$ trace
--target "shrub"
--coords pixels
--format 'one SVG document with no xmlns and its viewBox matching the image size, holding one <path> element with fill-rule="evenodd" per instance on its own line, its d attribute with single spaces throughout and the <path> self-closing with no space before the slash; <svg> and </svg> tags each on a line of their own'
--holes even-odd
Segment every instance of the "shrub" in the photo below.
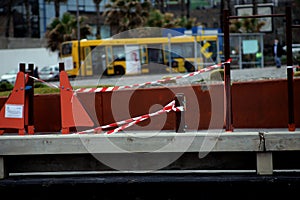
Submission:
<svg viewBox="0 0 300 200">
<path fill-rule="evenodd" d="M 13 89 L 13 85 L 7 81 L 3 80 L 1 81 L 0 82 L 0 91 L 8 91 Z"/>
</svg>

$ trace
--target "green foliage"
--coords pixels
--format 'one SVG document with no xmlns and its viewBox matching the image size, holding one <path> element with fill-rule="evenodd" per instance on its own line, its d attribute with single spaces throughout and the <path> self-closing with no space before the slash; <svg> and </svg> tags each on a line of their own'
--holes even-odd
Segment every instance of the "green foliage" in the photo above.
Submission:
<svg viewBox="0 0 300 200">
<path fill-rule="evenodd" d="M 137 0 L 112 0 L 111 3 L 106 5 L 106 11 L 102 14 L 105 18 L 105 24 L 109 24 L 112 27 L 117 27 L 117 33 L 143 27 L 154 27 L 169 28 L 184 27 L 188 29 L 196 25 L 196 18 L 191 18 L 187 19 L 186 17 L 175 17 L 173 13 L 168 12 L 163 14 L 158 9 L 154 9 L 149 1 L 145 1 L 142 3 Z"/>
<path fill-rule="evenodd" d="M 35 88 L 34 90 L 34 94 L 56 94 L 60 92 L 61 91 L 57 88 L 45 87 L 41 87 L 43 88 Z"/>
<path fill-rule="evenodd" d="M 173 13 L 168 13 L 170 12 L 164 13 L 164 14 L 159 11 L 161 10 L 156 9 L 152 9 L 150 12 L 146 25 L 152 27 L 172 28 L 184 27 L 188 29 L 190 29 L 194 26 L 197 25 L 196 18 L 191 18 L 187 19 L 186 17 L 178 17 L 176 18 Z"/>
<path fill-rule="evenodd" d="M 65 41 L 76 40 L 78 36 L 77 35 L 77 20 L 75 16 L 70 13 L 66 12 L 66 14 L 65 12 L 61 18 L 62 19 L 56 18 L 54 18 L 51 23 L 47 26 L 47 30 L 46 31 L 45 36 L 47 39 L 47 48 L 54 52 L 60 49 L 60 47 L 61 43 Z M 91 27 L 87 24 L 84 22 L 88 19 L 86 18 L 81 16 L 79 17 L 80 31 L 80 38 L 82 39 L 87 38 L 87 36 L 91 34 Z"/>
<path fill-rule="evenodd" d="M 117 33 L 140 27 L 142 27 L 145 23 L 149 15 L 149 11 L 151 8 L 151 2 L 149 1 L 140 2 L 139 0 L 111 0 L 110 3 L 105 6 L 106 10 L 103 14 L 105 18 L 105 24 L 109 24 L 110 26 L 117 27 Z"/>
<path fill-rule="evenodd" d="M 265 22 L 260 20 L 256 18 L 243 18 L 241 19 L 236 19 L 231 21 L 230 30 L 230 32 L 237 33 L 253 33 L 260 32 L 260 30 L 265 24 Z"/>
<path fill-rule="evenodd" d="M 34 84 L 34 88 L 49 88 L 49 86 L 48 86 L 43 83 L 39 82 L 35 82 Z"/>
<path fill-rule="evenodd" d="M 34 93 L 37 94 L 46 94 L 59 93 L 59 89 L 57 88 L 52 88 L 43 83 L 39 82 L 35 82 L 34 85 Z M 14 86 L 11 84 L 5 81 L 1 82 L 0 83 L 0 96 L 8 96 L 12 91 Z"/>
<path fill-rule="evenodd" d="M 13 89 L 13 85 L 10 83 L 6 81 L 1 81 L 0 84 L 0 91 L 9 91 Z"/>
</svg>

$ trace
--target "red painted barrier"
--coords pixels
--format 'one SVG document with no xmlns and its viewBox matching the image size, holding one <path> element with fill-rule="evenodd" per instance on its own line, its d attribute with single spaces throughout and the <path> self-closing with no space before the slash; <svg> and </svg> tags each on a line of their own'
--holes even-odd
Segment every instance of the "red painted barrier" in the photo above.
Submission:
<svg viewBox="0 0 300 200">
<path fill-rule="evenodd" d="M 176 93 L 183 93 L 186 98 L 186 107 L 185 118 L 187 126 L 187 130 L 204 130 L 210 128 L 216 128 L 212 122 L 217 120 L 217 127 L 224 119 L 224 85 L 213 84 L 207 87 L 198 85 L 189 86 L 171 87 L 166 88 L 162 87 L 153 88 L 120 90 L 120 91 L 97 93 L 78 93 L 77 96 L 82 106 L 89 115 L 92 121 L 96 122 L 95 126 L 109 124 L 121 120 L 128 119 L 129 116 L 133 117 L 149 113 L 155 106 L 164 105 L 174 99 Z M 267 80 L 265 81 L 254 81 L 233 83 L 232 88 L 232 101 L 233 123 L 234 128 L 284 128 L 288 129 L 287 84 L 287 80 Z M 35 132 L 60 132 L 62 127 L 61 123 L 60 108 L 60 94 L 54 94 L 52 95 L 35 95 L 34 100 Z M 130 127 L 129 130 L 175 130 L 176 126 L 175 121 L 176 113 L 169 113 L 164 116 L 158 116 L 149 120 L 144 120 L 141 124 Z M 294 81 L 294 94 L 295 105 L 294 110 L 296 127 L 300 128 L 300 86 L 300 79 L 296 78 Z M 7 98 L 3 97 L 0 100 L 0 107 L 3 107 Z"/>
<path fill-rule="evenodd" d="M 60 63 L 59 68 L 60 66 L 60 96 L 61 118 L 61 123 L 62 127 L 61 132 L 64 134 L 70 133 L 70 128 L 78 126 L 79 127 L 85 126 L 90 127 L 94 126 L 93 122 L 90 118 L 88 114 L 82 106 L 78 99 L 76 95 L 74 95 L 72 86 L 71 85 L 68 78 L 68 74 L 64 71 L 64 67 L 63 63 Z"/>
<path fill-rule="evenodd" d="M 26 109 L 25 102 L 25 66 L 24 64 L 20 64 L 20 70 L 17 75 L 15 84 L 13 89 L 10 95 L 7 99 L 4 105 L 1 106 L 0 117 L 0 129 L 0 134 L 3 134 L 5 131 L 5 129 L 17 129 L 19 135 L 24 135 L 25 133 L 25 107 Z"/>
</svg>

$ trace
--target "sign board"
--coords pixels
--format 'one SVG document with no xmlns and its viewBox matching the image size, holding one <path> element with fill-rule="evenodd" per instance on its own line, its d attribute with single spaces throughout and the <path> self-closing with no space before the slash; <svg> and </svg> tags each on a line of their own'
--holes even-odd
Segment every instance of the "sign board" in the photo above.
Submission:
<svg viewBox="0 0 300 200">
<path fill-rule="evenodd" d="M 235 7 L 237 16 L 252 16 L 253 14 L 253 4 L 247 4 L 245 5 L 236 5 Z M 257 15 L 268 15 L 272 14 L 273 10 L 273 4 L 257 4 Z M 265 23 L 265 24 L 260 30 L 260 32 L 272 32 L 273 30 L 273 21 L 272 17 L 267 17 L 263 18 L 256 18 L 260 21 L 266 22 Z"/>
<path fill-rule="evenodd" d="M 140 59 L 139 46 L 137 45 L 127 45 L 125 46 L 126 62 L 126 74 L 136 74 L 141 73 L 141 64 Z"/>
<path fill-rule="evenodd" d="M 72 70 L 73 68 L 73 60 L 72 56 L 67 57 L 63 58 L 64 66 L 65 70 Z"/>
<path fill-rule="evenodd" d="M 9 104 L 5 104 L 5 118 L 23 118 L 23 107 L 24 107 L 23 105 Z"/>
<path fill-rule="evenodd" d="M 259 48 L 258 47 L 258 41 L 256 40 L 243 40 L 242 43 L 243 50 L 243 54 L 252 54 L 257 53 Z"/>
</svg>

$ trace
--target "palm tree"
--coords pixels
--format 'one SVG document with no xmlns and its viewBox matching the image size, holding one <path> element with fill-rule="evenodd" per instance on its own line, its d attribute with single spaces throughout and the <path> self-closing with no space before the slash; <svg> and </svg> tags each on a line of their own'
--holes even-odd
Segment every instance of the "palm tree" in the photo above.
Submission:
<svg viewBox="0 0 300 200">
<path fill-rule="evenodd" d="M 96 37 L 97 39 L 101 39 L 100 30 L 100 4 L 102 0 L 93 0 L 94 4 L 95 2 L 96 10 L 96 14 L 97 16 L 96 21 L 97 19 L 96 26 Z"/>
<path fill-rule="evenodd" d="M 230 28 L 230 32 L 237 33 L 255 33 L 260 32 L 260 30 L 265 24 L 265 22 L 264 21 L 260 21 L 256 18 L 242 18 L 244 19 L 236 20 L 232 20 L 231 23 Z"/>
<path fill-rule="evenodd" d="M 55 17 L 58 18 L 60 17 L 60 3 L 65 3 L 69 0 L 45 0 L 45 2 L 52 2 L 53 1 L 54 2 L 55 10 Z"/>
<path fill-rule="evenodd" d="M 151 5 L 150 1 L 146 0 L 143 2 L 138 1 L 140 0 L 111 0 L 111 3 L 110 3 L 105 6 L 107 10 L 102 14 L 105 18 L 105 22 L 104 23 L 116 28 L 116 33 L 119 33 L 127 30 L 136 28 L 141 27 L 144 25 L 149 15 L 149 11 L 151 7 Z"/>
<path fill-rule="evenodd" d="M 188 29 L 189 29 L 196 25 L 197 24 L 196 19 L 197 18 L 189 18 L 189 19 L 184 16 L 182 17 L 178 17 L 176 18 L 173 13 L 166 12 L 164 14 L 159 11 L 161 10 L 155 9 L 154 9 L 150 11 L 150 12 L 146 25 L 152 27 L 172 28 L 180 27 L 184 27 Z"/>
<path fill-rule="evenodd" d="M 72 40 L 76 40 L 77 38 L 77 25 L 76 16 L 73 15 L 67 12 L 65 13 L 64 13 L 61 19 L 57 18 L 54 18 L 52 22 L 47 26 L 47 30 L 45 35 L 47 39 L 47 48 L 54 52 L 60 49 L 60 46 L 62 42 Z M 82 39 L 86 38 L 87 36 L 91 34 L 91 29 L 89 25 L 85 24 L 85 22 L 86 18 L 82 17 L 79 17 L 80 29 L 80 35 Z"/>
</svg>

